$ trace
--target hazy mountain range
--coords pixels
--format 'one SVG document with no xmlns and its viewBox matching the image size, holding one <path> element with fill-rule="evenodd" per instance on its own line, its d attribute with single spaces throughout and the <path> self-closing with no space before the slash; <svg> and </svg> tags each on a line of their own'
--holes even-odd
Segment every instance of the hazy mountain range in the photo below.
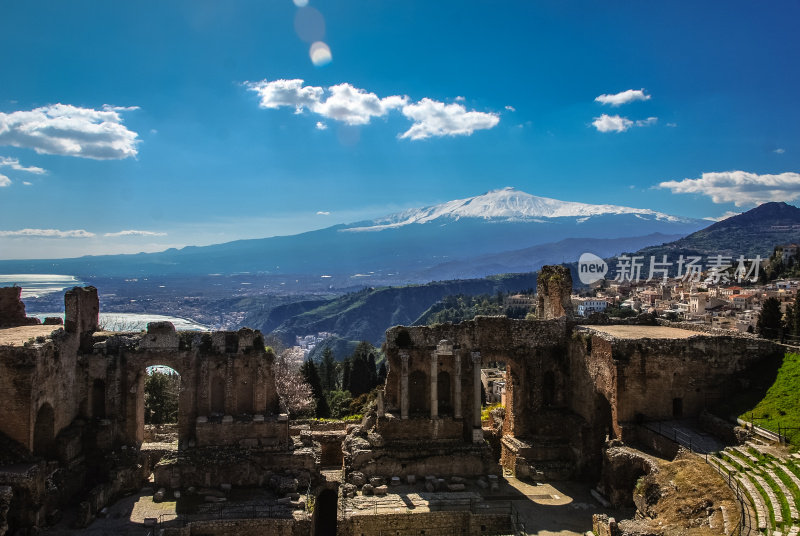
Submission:
<svg viewBox="0 0 800 536">
<path fill-rule="evenodd" d="M 64 273 L 87 277 L 225 273 L 302 274 L 330 278 L 331 286 L 350 287 L 357 281 L 406 282 L 458 277 L 478 277 L 492 273 L 535 270 L 545 263 L 570 261 L 582 251 L 602 244 L 600 254 L 607 255 L 662 243 L 702 228 L 708 222 L 665 214 L 647 209 L 569 202 L 535 196 L 509 187 L 473 197 L 393 214 L 373 220 L 334 226 L 297 235 L 235 241 L 211 246 L 175 248 L 161 252 L 27 261 L 0 261 L 0 273 Z"/>
<path fill-rule="evenodd" d="M 371 288 L 326 300 L 307 301 L 274 308 L 266 314 L 258 313 L 250 315 L 245 319 L 245 323 L 276 334 L 288 341 L 295 336 L 320 331 L 336 331 L 342 338 L 332 342 L 339 351 L 338 356 L 346 355 L 345 348 L 352 348 L 360 340 L 369 340 L 377 344 L 382 340 L 385 330 L 396 324 L 410 325 L 419 320 L 429 308 L 446 296 L 461 294 L 473 295 L 485 293 L 492 294 L 498 291 L 512 292 L 535 288 L 537 272 L 529 272 L 494 276 L 477 279 L 443 281 L 419 285 Z M 710 225 L 706 228 L 679 239 L 656 246 L 623 250 L 634 255 L 645 257 L 645 265 L 651 254 L 660 259 L 663 254 L 674 262 L 680 254 L 706 257 L 718 254 L 735 257 L 739 255 L 768 257 L 776 245 L 800 241 L 800 209 L 784 203 L 766 203 L 747 212 Z M 605 256 L 613 269 L 614 260 L 602 252 L 619 248 L 622 243 L 635 243 L 630 239 L 592 240 L 593 252 Z M 504 259 L 505 264 L 520 262 L 536 257 L 536 247 L 478 259 Z M 559 246 L 567 253 L 574 253 L 576 245 L 583 242 L 578 239 L 570 239 L 541 247 L 547 250 Z M 580 285 L 575 263 L 569 263 L 575 286 Z M 658 241 L 662 236 L 650 236 L 651 241 Z"/>
</svg>

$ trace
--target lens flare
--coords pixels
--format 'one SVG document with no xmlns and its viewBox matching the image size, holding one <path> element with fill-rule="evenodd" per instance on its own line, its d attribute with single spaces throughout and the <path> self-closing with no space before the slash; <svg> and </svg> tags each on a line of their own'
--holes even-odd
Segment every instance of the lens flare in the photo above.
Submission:
<svg viewBox="0 0 800 536">
<path fill-rule="evenodd" d="M 324 40 L 326 28 L 323 15 L 317 10 L 312 7 L 301 7 L 296 11 L 294 22 L 294 28 L 299 38 L 308 43 Z"/>
<path fill-rule="evenodd" d="M 328 45 L 320 40 L 312 44 L 309 51 L 309 55 L 313 64 L 318 67 L 326 65 L 332 61 L 332 56 L 331 51 Z"/>
</svg>

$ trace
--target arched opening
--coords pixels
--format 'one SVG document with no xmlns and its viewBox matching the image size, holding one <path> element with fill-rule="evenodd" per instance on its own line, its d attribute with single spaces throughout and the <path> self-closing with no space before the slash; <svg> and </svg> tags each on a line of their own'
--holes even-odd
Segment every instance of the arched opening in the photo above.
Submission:
<svg viewBox="0 0 800 536">
<path fill-rule="evenodd" d="M 144 421 L 145 425 L 177 424 L 178 420 L 180 388 L 181 377 L 173 368 L 161 365 L 147 367 L 147 373 L 144 384 Z"/>
<path fill-rule="evenodd" d="M 552 407 L 555 403 L 555 377 L 553 371 L 546 371 L 543 376 L 542 395 L 542 402 L 544 407 Z"/>
<path fill-rule="evenodd" d="M 325 489 L 316 497 L 313 516 L 313 536 L 335 536 L 337 533 L 337 495 L 336 491 L 329 489 Z"/>
<path fill-rule="evenodd" d="M 37 413 L 34 429 L 33 450 L 33 454 L 46 458 L 55 458 L 55 453 L 53 451 L 54 445 L 55 423 L 55 417 L 53 408 L 49 403 L 45 403 L 40 408 Z"/>
<path fill-rule="evenodd" d="M 225 412 L 225 380 L 221 375 L 217 374 L 212 379 L 210 389 L 211 394 L 210 413 L 213 415 L 223 415 Z"/>
<path fill-rule="evenodd" d="M 95 379 L 92 385 L 91 401 L 92 407 L 92 417 L 99 419 L 104 419 L 106 416 L 106 386 L 104 381 L 100 379 Z"/>
<path fill-rule="evenodd" d="M 427 376 L 423 371 L 416 370 L 409 375 L 409 412 L 412 414 L 428 414 L 428 395 Z"/>
<path fill-rule="evenodd" d="M 452 415 L 453 409 L 451 399 L 451 387 L 450 374 L 445 371 L 439 371 L 437 379 L 438 413 L 440 415 Z"/>
</svg>

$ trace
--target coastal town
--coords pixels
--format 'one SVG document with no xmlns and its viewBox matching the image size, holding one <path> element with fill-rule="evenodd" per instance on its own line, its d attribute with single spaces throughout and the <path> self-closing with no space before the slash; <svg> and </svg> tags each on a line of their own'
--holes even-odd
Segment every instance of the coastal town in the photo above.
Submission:
<svg viewBox="0 0 800 536">
<path fill-rule="evenodd" d="M 631 316 L 642 313 L 647 313 L 670 320 L 704 324 L 714 328 L 734 330 L 753 333 L 764 303 L 768 298 L 774 298 L 780 303 L 781 313 L 785 313 L 796 299 L 800 277 L 787 277 L 765 282 L 758 278 L 769 260 L 748 261 L 744 268 L 747 273 L 737 274 L 737 261 L 720 264 L 714 257 L 710 257 L 705 270 L 688 270 L 678 277 L 647 277 L 647 271 L 641 270 L 642 277 L 621 277 L 619 273 L 615 279 L 601 279 L 571 295 L 576 316 L 588 317 L 594 313 L 603 313 L 619 317 Z M 799 245 L 794 243 L 775 247 L 778 261 L 785 266 L 793 266 L 797 259 Z M 620 257 L 619 262 L 630 264 L 629 258 Z"/>
</svg>

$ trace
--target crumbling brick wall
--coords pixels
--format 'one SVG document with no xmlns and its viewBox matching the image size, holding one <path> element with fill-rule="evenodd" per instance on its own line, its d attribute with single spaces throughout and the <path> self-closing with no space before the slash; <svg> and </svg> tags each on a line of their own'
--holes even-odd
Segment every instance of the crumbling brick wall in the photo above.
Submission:
<svg viewBox="0 0 800 536">
<path fill-rule="evenodd" d="M 21 287 L 13 286 L 11 287 L 0 287 L 0 328 L 40 324 L 39 320 L 35 318 L 27 318 L 24 304 L 21 299 Z"/>
<path fill-rule="evenodd" d="M 572 319 L 573 313 L 571 301 L 572 279 L 569 269 L 564 266 L 548 266 L 542 267 L 537 279 L 537 307 L 536 312 L 537 318 L 544 320 L 554 319 L 564 316 Z"/>
</svg>

